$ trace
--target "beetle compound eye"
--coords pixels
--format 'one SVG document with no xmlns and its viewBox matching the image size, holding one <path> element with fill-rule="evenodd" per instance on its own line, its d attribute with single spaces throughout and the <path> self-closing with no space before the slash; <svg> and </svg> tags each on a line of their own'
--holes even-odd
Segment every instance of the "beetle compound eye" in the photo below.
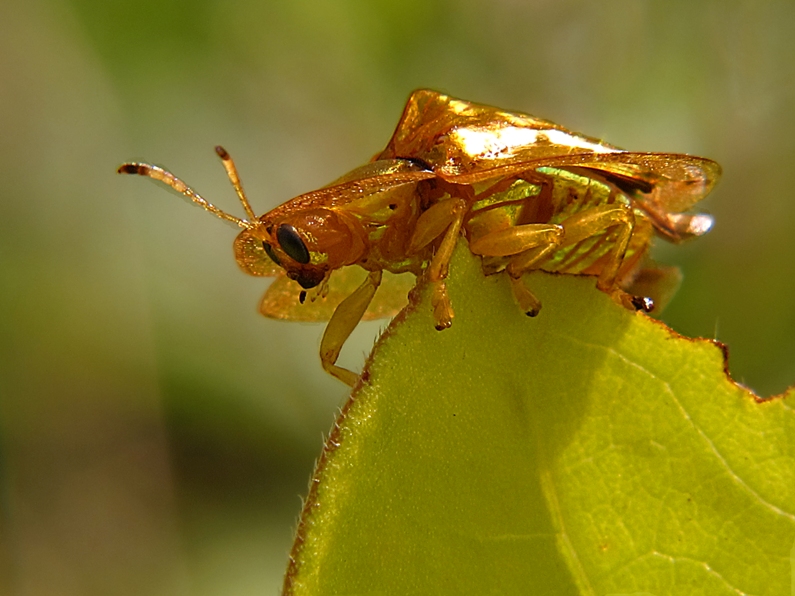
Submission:
<svg viewBox="0 0 795 596">
<path fill-rule="evenodd" d="M 262 244 L 263 248 L 270 259 L 277 265 L 282 266 L 278 258 L 274 252 L 272 248 L 268 243 L 263 241 Z"/>
<path fill-rule="evenodd" d="M 300 264 L 308 264 L 310 261 L 310 254 L 305 244 L 294 227 L 288 224 L 281 224 L 277 231 L 276 236 L 280 246 L 287 255 Z"/>
</svg>

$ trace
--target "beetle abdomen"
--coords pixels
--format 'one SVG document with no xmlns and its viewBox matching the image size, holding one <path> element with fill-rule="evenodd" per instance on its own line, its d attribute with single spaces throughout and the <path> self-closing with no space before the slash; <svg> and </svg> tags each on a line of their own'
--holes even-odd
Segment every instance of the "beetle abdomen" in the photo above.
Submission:
<svg viewBox="0 0 795 596">
<path fill-rule="evenodd" d="M 467 233 L 470 241 L 495 230 L 526 224 L 549 224 L 564 225 L 569 218 L 587 211 L 612 205 L 621 206 L 633 212 L 635 223 L 618 278 L 631 271 L 646 251 L 654 229 L 644 212 L 633 207 L 632 199 L 613 185 L 572 169 L 542 167 L 511 180 L 488 181 L 476 187 L 476 200 L 472 203 L 466 224 Z M 620 231 L 616 228 L 608 228 L 572 244 L 564 243 L 539 264 L 538 268 L 553 272 L 598 275 L 610 258 Z M 504 270 L 510 257 L 484 257 L 484 273 L 489 274 Z"/>
</svg>

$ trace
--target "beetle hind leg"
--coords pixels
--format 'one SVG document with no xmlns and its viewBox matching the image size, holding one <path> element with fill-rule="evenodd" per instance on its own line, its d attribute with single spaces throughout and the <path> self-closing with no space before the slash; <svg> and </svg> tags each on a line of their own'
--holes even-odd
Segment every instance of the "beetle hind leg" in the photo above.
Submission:
<svg viewBox="0 0 795 596">
<path fill-rule="evenodd" d="M 630 207 L 619 205 L 605 205 L 584 210 L 571 216 L 562 222 L 565 233 L 565 240 L 563 246 L 569 246 L 613 228 L 618 230 L 612 247 L 597 278 L 597 288 L 610 296 L 616 302 L 630 310 L 649 312 L 655 307 L 653 301 L 649 298 L 628 293 L 619 286 L 617 280 L 635 225 L 635 217 Z"/>
<path fill-rule="evenodd" d="M 652 312 L 655 308 L 655 304 L 652 298 L 640 295 L 633 294 L 616 285 L 612 288 L 605 291 L 614 301 L 629 310 L 640 311 L 647 313 Z"/>
</svg>

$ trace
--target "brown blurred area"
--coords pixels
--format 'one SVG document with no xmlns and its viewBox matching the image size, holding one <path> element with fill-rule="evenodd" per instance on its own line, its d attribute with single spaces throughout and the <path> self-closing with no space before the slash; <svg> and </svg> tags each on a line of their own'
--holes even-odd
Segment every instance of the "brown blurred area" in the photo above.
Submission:
<svg viewBox="0 0 795 596">
<path fill-rule="evenodd" d="M 205 196 L 236 214 L 240 209 L 212 147 L 221 143 L 233 154 L 254 207 L 263 212 L 364 162 L 386 144 L 410 90 L 428 86 L 466 99 L 529 112 L 632 150 L 687 152 L 712 157 L 724 166 L 724 179 L 702 207 L 716 217 L 715 231 L 687 246 L 658 246 L 657 260 L 682 266 L 686 281 L 662 318 L 682 334 L 719 338 L 730 346 L 732 374 L 766 396 L 795 382 L 795 194 L 792 164 L 795 160 L 795 4 L 787 2 L 547 1 L 446 2 L 442 0 L 299 2 L 143 0 L 134 4 L 93 0 L 5 0 L 0 25 L 0 594 L 45 595 L 273 594 L 278 591 L 298 509 L 322 438 L 347 391 L 321 371 L 316 353 L 322 326 L 266 321 L 255 310 L 267 282 L 239 273 L 230 252 L 235 231 L 147 181 L 113 174 L 121 161 L 143 159 L 166 165 Z M 368 324 L 358 331 L 344 355 L 347 365 L 358 368 L 380 325 Z"/>
</svg>

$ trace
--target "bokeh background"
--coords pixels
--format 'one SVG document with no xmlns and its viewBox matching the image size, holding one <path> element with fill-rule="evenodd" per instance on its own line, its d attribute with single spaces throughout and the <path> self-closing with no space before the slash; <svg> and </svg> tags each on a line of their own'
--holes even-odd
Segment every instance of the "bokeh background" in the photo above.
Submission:
<svg viewBox="0 0 795 596">
<path fill-rule="evenodd" d="M 212 149 L 220 142 L 234 155 L 249 195 L 261 212 L 362 164 L 386 143 L 411 89 L 428 86 L 464 98 L 532 113 L 631 149 L 696 153 L 723 164 L 724 179 L 703 207 L 717 218 L 713 233 L 685 247 L 659 247 L 658 259 L 682 266 L 686 282 L 663 318 L 682 334 L 718 338 L 730 345 L 732 375 L 767 396 L 795 382 L 795 2 L 647 0 L 494 0 L 368 0 L 268 2 L 248 0 L 0 0 L 0 558 L 0 593 L 31 595 L 235 595 L 276 594 L 314 458 L 347 391 L 321 371 L 316 353 L 322 326 L 267 321 L 255 312 L 266 282 L 241 274 L 231 256 L 232 229 L 147 181 L 113 174 L 119 162 L 141 158 L 166 165 L 219 205 L 238 214 L 241 210 Z M 368 324 L 359 330 L 343 357 L 348 366 L 359 366 L 380 324 Z"/>
</svg>

